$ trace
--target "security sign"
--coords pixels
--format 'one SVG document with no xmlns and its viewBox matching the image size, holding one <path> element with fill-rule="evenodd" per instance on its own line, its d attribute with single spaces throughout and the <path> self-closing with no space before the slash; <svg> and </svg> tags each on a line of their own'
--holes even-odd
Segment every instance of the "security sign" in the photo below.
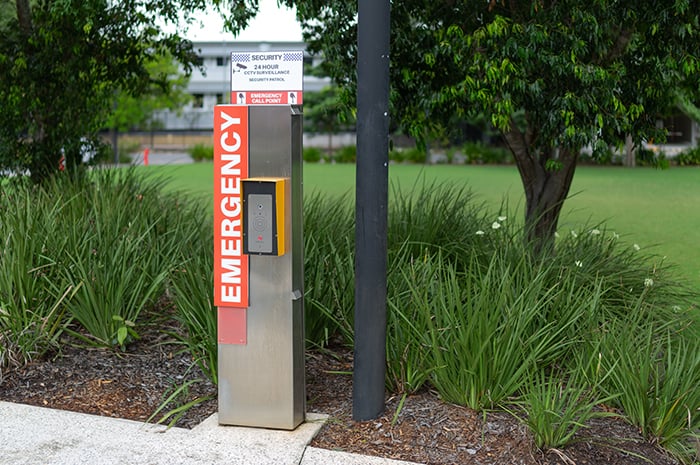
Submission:
<svg viewBox="0 0 700 465">
<path fill-rule="evenodd" d="M 231 103 L 235 105 L 298 105 L 303 103 L 303 67 L 304 51 L 271 51 L 269 52 L 235 52 L 231 54 Z"/>
</svg>

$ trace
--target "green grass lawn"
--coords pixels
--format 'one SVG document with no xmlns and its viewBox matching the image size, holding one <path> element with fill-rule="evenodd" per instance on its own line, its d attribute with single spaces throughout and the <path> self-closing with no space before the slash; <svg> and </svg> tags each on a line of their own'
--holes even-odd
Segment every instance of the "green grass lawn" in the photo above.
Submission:
<svg viewBox="0 0 700 465">
<path fill-rule="evenodd" d="M 560 222 L 560 234 L 569 234 L 572 229 L 577 231 L 603 223 L 608 231 L 619 233 L 623 241 L 651 250 L 656 254 L 667 257 L 667 263 L 677 264 L 681 275 L 689 280 L 696 289 L 700 289 L 700 168 L 673 168 L 662 171 L 646 168 L 628 169 L 617 167 L 601 167 L 581 166 L 577 170 Z M 516 166 L 392 165 L 390 169 L 390 182 L 404 191 L 421 182 L 450 182 L 467 185 L 495 214 L 503 203 L 508 204 L 509 214 L 513 219 L 521 220 L 524 198 Z M 304 192 L 320 191 L 333 195 L 348 194 L 350 199 L 354 198 L 355 165 L 345 164 L 328 165 L 320 164 L 306 164 L 304 170 Z M 173 187 L 197 194 L 212 195 L 213 169 L 210 163 L 188 165 L 163 166 L 144 168 L 171 176 Z"/>
</svg>

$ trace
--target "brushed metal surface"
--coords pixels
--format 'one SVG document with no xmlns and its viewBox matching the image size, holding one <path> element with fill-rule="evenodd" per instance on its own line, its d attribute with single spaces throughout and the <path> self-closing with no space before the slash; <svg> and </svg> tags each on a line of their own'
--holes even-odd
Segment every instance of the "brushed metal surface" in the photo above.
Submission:
<svg viewBox="0 0 700 465">
<path fill-rule="evenodd" d="M 298 108 L 285 106 L 249 107 L 249 142 L 250 146 L 249 177 L 288 177 L 285 210 L 291 213 L 285 218 L 287 235 L 287 253 L 282 256 L 250 256 L 250 305 L 247 311 L 247 345 L 218 344 L 219 384 L 219 424 L 285 429 L 293 429 L 305 420 L 304 342 L 303 305 L 303 268 L 302 173 L 301 159 L 302 145 L 302 115 Z"/>
</svg>

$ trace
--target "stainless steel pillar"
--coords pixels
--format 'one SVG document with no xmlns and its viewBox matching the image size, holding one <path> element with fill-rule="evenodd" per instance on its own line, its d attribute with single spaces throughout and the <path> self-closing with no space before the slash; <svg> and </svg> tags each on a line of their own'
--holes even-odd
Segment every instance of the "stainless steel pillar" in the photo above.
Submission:
<svg viewBox="0 0 700 465">
<path fill-rule="evenodd" d="M 247 311 L 247 344 L 218 344 L 219 390 L 219 424 L 284 429 L 294 429 L 305 420 L 305 389 L 304 366 L 302 190 L 302 113 L 296 106 L 250 106 L 249 114 L 249 177 L 287 177 L 285 230 L 289 236 L 289 250 L 282 256 L 250 255 L 249 304 Z"/>
</svg>

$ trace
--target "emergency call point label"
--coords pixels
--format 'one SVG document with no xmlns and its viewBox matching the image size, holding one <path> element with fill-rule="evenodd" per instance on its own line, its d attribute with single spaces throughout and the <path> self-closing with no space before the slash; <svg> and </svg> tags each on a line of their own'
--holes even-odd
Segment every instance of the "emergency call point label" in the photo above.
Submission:
<svg viewBox="0 0 700 465">
<path fill-rule="evenodd" d="M 235 52 L 231 54 L 231 103 L 235 105 L 288 105 L 301 104 L 303 100 L 303 79 L 304 51 L 271 51 L 269 52 Z"/>
</svg>

